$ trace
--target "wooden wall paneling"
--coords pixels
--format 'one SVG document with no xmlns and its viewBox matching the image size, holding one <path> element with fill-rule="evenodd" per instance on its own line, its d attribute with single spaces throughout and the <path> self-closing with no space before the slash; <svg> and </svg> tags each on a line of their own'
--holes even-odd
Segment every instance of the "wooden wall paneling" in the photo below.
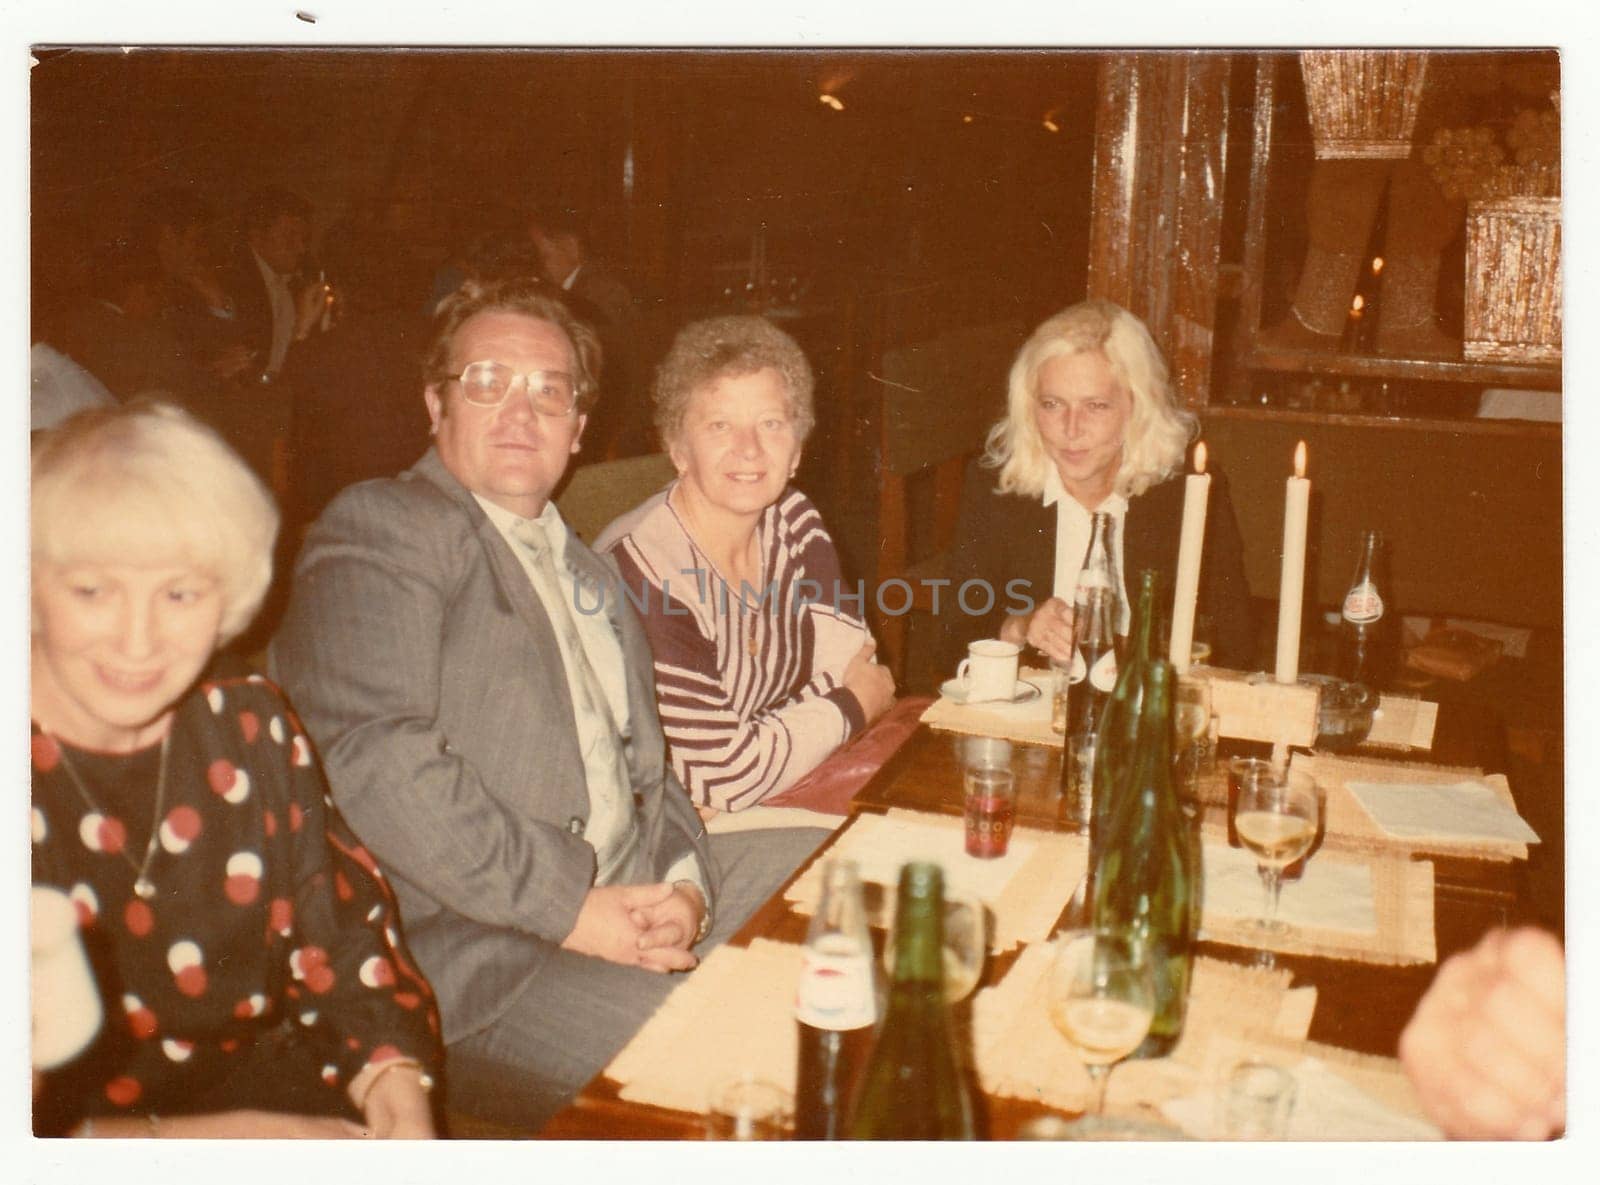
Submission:
<svg viewBox="0 0 1600 1185">
<path fill-rule="evenodd" d="M 1167 358 L 1186 400 L 1203 405 L 1208 394 L 1220 248 L 1223 167 L 1226 141 L 1228 57 L 1216 52 L 1149 52 L 1108 56 L 1102 66 L 1094 148 L 1088 294 L 1117 302 L 1143 318 Z"/>
</svg>

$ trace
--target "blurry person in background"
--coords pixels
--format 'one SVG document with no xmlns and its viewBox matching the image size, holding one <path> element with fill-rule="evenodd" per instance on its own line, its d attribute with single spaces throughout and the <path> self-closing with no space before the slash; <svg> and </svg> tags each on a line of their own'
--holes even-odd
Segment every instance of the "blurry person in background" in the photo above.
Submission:
<svg viewBox="0 0 1600 1185">
<path fill-rule="evenodd" d="M 376 865 L 328 805 L 323 776 L 292 709 L 266 679 L 213 662 L 216 651 L 250 622 L 269 582 L 277 514 L 263 486 L 213 432 L 170 405 L 140 403 L 83 413 L 35 439 L 31 466 L 33 884 L 60 889 L 74 902 L 108 1021 L 85 1052 L 42 1080 L 34 1108 L 38 1132 L 114 1137 L 427 1137 L 433 1134 L 429 1089 L 438 1057 L 438 1022 L 428 987 L 400 943 L 394 902 Z"/>
<path fill-rule="evenodd" d="M 527 220 L 527 236 L 535 247 L 544 279 L 564 291 L 576 312 L 593 325 L 599 335 L 606 366 L 603 398 L 588 429 L 588 453 L 595 460 L 634 455 L 651 450 L 649 389 L 638 360 L 645 356 L 639 340 L 641 322 L 634 297 L 618 271 L 592 253 L 586 218 L 572 206 L 554 203 L 533 210 Z"/>
</svg>

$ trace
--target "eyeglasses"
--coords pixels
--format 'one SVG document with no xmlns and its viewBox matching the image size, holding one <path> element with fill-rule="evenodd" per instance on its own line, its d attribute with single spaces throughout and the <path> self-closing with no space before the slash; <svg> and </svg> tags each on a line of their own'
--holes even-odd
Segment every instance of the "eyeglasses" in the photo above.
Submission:
<svg viewBox="0 0 1600 1185">
<path fill-rule="evenodd" d="M 560 371 L 533 371 L 520 374 L 508 366 L 491 360 L 471 362 L 459 375 L 443 376 L 460 384 L 464 398 L 474 406 L 495 407 L 503 403 L 519 379 L 523 382 L 534 410 L 553 417 L 566 415 L 574 411 L 579 388 L 571 375 Z"/>
</svg>

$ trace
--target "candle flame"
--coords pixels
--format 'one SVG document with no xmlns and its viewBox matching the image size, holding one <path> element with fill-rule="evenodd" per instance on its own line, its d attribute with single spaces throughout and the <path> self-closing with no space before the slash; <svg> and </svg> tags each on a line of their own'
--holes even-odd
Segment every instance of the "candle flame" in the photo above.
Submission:
<svg viewBox="0 0 1600 1185">
<path fill-rule="evenodd" d="M 1196 474 L 1205 474 L 1207 458 L 1207 447 L 1204 441 L 1200 441 L 1196 446 L 1194 454 L 1194 465 Z"/>
<path fill-rule="evenodd" d="M 1307 464 L 1307 446 L 1304 440 L 1300 440 L 1297 445 L 1294 456 L 1294 470 L 1296 478 L 1304 478 Z"/>
</svg>

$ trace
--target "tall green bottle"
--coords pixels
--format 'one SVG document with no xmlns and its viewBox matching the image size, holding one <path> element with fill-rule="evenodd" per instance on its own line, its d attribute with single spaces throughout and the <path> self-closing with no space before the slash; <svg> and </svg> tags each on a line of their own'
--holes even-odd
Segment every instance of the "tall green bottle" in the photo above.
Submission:
<svg viewBox="0 0 1600 1185">
<path fill-rule="evenodd" d="M 1157 1005 L 1149 1035 L 1133 1057 L 1160 1057 L 1171 1051 L 1181 1034 L 1185 1015 L 1197 921 L 1193 907 L 1199 890 L 1197 852 L 1172 779 L 1171 764 L 1172 694 L 1175 676 L 1171 663 L 1159 658 L 1149 661 L 1131 777 L 1113 812 L 1101 852 L 1093 900 L 1094 925 L 1119 930 L 1153 967 Z"/>
<path fill-rule="evenodd" d="M 1090 819 L 1090 891 L 1098 879 L 1099 859 L 1110 818 L 1123 793 L 1131 769 L 1139 725 L 1145 677 L 1151 659 L 1158 576 L 1153 569 L 1140 572 L 1138 594 L 1132 623 L 1131 641 L 1116 684 L 1102 712 L 1097 735 L 1092 808 Z"/>
<path fill-rule="evenodd" d="M 853 1139 L 916 1140 L 974 1139 L 973 1109 L 956 1050 L 954 1033 L 943 991 L 943 910 L 942 869 L 936 864 L 919 862 L 906 864 L 900 873 L 894 935 L 895 963 L 884 1020 L 863 1074 L 852 1111 L 848 1135 Z"/>
</svg>

